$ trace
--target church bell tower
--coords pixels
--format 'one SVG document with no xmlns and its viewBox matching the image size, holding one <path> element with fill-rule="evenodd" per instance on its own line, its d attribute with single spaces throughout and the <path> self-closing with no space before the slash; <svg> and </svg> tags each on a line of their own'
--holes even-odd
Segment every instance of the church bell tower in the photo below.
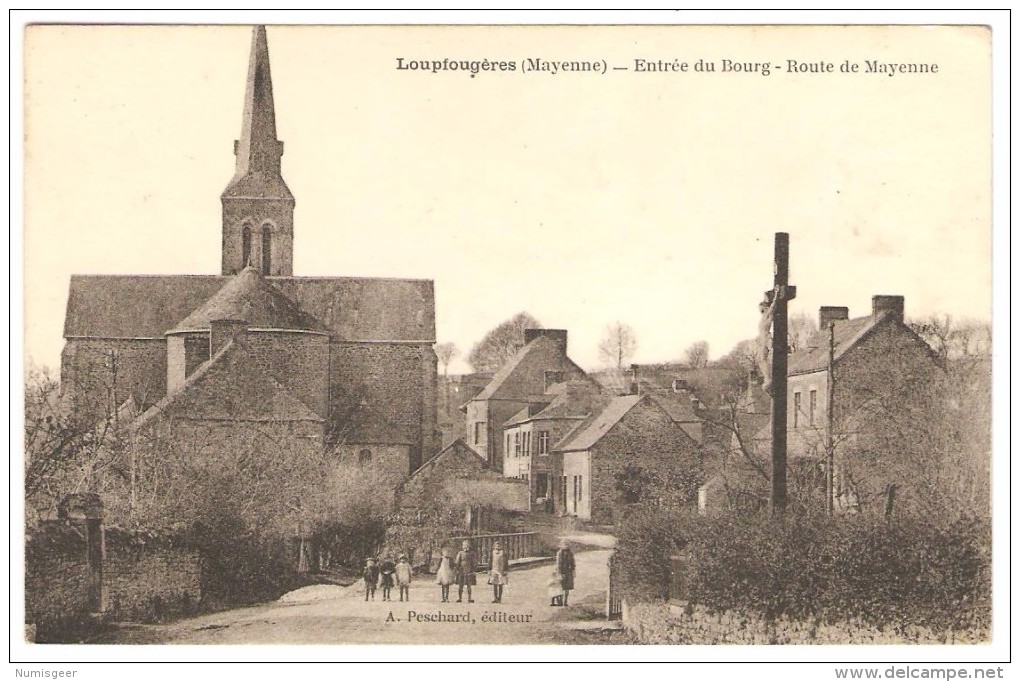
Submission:
<svg viewBox="0 0 1020 682">
<path fill-rule="evenodd" d="M 241 137 L 233 143 L 236 160 L 235 174 L 222 194 L 222 275 L 236 274 L 250 264 L 265 276 L 293 276 L 293 215 L 295 200 L 281 175 L 281 162 L 284 146 L 277 138 L 274 103 L 266 31 L 264 26 L 256 26 L 253 32 L 245 93 Z"/>
</svg>

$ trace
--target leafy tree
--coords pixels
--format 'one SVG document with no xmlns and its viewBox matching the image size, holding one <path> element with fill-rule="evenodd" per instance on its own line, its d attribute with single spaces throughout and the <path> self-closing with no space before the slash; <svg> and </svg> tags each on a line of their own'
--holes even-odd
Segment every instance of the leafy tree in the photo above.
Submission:
<svg viewBox="0 0 1020 682">
<path fill-rule="evenodd" d="M 541 323 L 527 312 L 521 312 L 489 331 L 482 340 L 475 344 L 469 354 L 468 361 L 476 372 L 494 372 L 517 353 L 524 345 L 524 333 L 527 328 L 541 328 Z"/>
<path fill-rule="evenodd" d="M 697 341 L 688 346 L 684 354 L 684 361 L 690 368 L 702 368 L 708 365 L 709 357 L 709 344 L 705 341 Z"/>
<path fill-rule="evenodd" d="M 604 336 L 599 345 L 599 355 L 602 360 L 618 369 L 622 369 L 627 362 L 633 357 L 637 347 L 637 338 L 633 328 L 618 321 L 606 327 Z"/>
</svg>

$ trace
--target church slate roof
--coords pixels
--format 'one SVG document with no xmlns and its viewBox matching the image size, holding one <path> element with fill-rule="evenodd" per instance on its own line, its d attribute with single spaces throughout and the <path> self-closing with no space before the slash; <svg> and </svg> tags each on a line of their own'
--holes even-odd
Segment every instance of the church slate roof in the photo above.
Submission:
<svg viewBox="0 0 1020 682">
<path fill-rule="evenodd" d="M 267 277 L 267 282 L 297 304 L 303 312 L 322 323 L 329 332 L 342 339 L 354 341 L 435 341 L 435 323 L 433 282 L 428 280 L 334 277 Z M 231 276 L 173 275 L 168 276 L 110 275 L 72 275 L 64 331 L 64 338 L 160 338 L 216 294 L 231 280 Z"/>
<path fill-rule="evenodd" d="M 278 290 L 268 284 L 254 268 L 249 266 L 233 277 L 212 297 L 182 321 L 178 323 L 172 331 L 176 332 L 208 330 L 213 320 L 243 320 L 252 328 L 325 331 L 324 326 L 302 310 Z"/>
<path fill-rule="evenodd" d="M 233 340 L 194 372 L 179 390 L 169 395 L 138 417 L 131 427 L 136 430 L 143 427 L 157 417 L 171 411 L 175 417 L 214 421 L 272 421 L 276 422 L 299 421 L 323 422 L 323 420 L 289 392 L 279 381 L 257 368 L 241 341 Z"/>
</svg>

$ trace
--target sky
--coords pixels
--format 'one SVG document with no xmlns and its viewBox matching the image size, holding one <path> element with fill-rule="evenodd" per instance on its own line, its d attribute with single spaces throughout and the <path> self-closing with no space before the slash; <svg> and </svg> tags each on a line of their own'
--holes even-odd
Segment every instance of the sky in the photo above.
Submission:
<svg viewBox="0 0 1020 682">
<path fill-rule="evenodd" d="M 847 305 L 852 316 L 866 315 L 873 294 L 904 294 L 908 318 L 937 313 L 988 321 L 991 315 L 991 107 L 989 34 L 981 27 L 323 27 L 269 26 L 268 33 L 284 177 L 296 198 L 294 274 L 434 279 L 438 341 L 453 341 L 463 353 L 449 371 L 468 371 L 463 358 L 484 333 L 521 310 L 569 333 L 569 354 L 586 369 L 602 365 L 597 349 L 607 324 L 619 321 L 633 326 L 639 343 L 634 362 L 677 361 L 689 344 L 706 339 L 713 359 L 756 332 L 759 299 L 771 287 L 773 234 L 790 233 L 790 280 L 799 293 L 789 310 L 816 316 L 819 305 Z M 34 26 L 25 34 L 25 353 L 30 362 L 57 368 L 70 274 L 220 274 L 220 194 L 232 175 L 251 34 L 250 27 Z M 513 61 L 514 72 L 399 70 L 397 59 Z M 526 59 L 606 62 L 608 73 L 523 72 Z M 938 64 L 938 74 L 864 73 L 867 61 Z M 788 73 L 788 59 L 804 64 L 832 63 L 834 73 Z M 722 71 L 723 62 L 769 64 L 770 74 Z M 636 60 L 689 66 L 687 71 L 637 71 Z M 694 70 L 699 59 L 717 65 L 714 74 Z M 843 61 L 858 64 L 858 73 L 839 73 Z"/>
</svg>

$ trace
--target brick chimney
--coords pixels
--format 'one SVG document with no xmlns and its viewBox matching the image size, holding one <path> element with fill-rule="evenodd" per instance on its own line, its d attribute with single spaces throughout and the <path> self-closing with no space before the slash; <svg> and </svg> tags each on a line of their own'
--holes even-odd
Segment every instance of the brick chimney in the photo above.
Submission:
<svg viewBox="0 0 1020 682">
<path fill-rule="evenodd" d="M 630 366 L 631 380 L 629 388 L 629 395 L 638 395 L 640 391 L 640 388 L 638 380 L 639 374 L 639 364 L 631 364 Z"/>
<path fill-rule="evenodd" d="M 210 320 L 210 357 L 218 352 L 232 340 L 246 331 L 248 323 L 244 320 L 224 319 Z"/>
<path fill-rule="evenodd" d="M 891 312 L 893 316 L 898 322 L 903 323 L 904 319 L 904 297 L 897 295 L 876 295 L 872 297 L 873 317 L 877 318 L 885 312 Z"/>
<path fill-rule="evenodd" d="M 849 311 L 848 307 L 840 306 L 821 306 L 819 310 L 819 329 L 823 331 L 828 329 L 829 323 L 834 322 L 849 320 Z"/>
<path fill-rule="evenodd" d="M 567 338 L 568 332 L 564 329 L 525 329 L 525 343 L 526 345 L 535 339 L 541 337 L 547 337 L 557 342 L 565 353 L 567 349 Z"/>
</svg>

